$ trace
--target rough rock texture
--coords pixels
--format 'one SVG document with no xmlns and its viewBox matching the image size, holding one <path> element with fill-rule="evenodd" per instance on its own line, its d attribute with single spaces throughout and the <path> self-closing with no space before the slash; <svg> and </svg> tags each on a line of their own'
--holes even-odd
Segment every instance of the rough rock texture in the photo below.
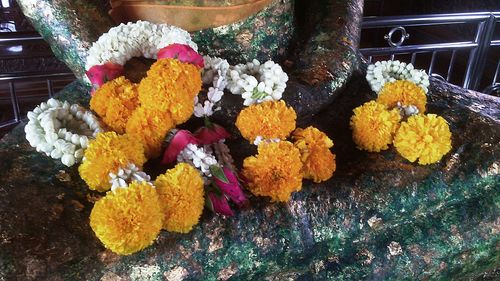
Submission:
<svg viewBox="0 0 500 281">
<path fill-rule="evenodd" d="M 485 279 L 496 280 L 500 264 L 500 214 L 500 99 L 464 90 L 436 80 L 432 80 L 429 112 L 441 114 L 450 124 L 453 134 L 453 150 L 439 163 L 427 166 L 420 166 L 407 162 L 391 149 L 382 153 L 369 153 L 358 151 L 353 144 L 348 124 L 352 109 L 370 98 L 370 90 L 362 77 L 355 77 L 334 103 L 316 117 L 313 124 L 326 132 L 334 141 L 338 169 L 332 180 L 322 184 L 304 183 L 303 189 L 286 204 L 271 204 L 265 199 L 252 197 L 250 207 L 237 213 L 234 218 L 225 219 L 206 212 L 200 223 L 191 233 L 184 235 L 163 232 L 153 246 L 132 256 L 120 257 L 104 249 L 91 230 L 88 219 L 92 204 L 100 194 L 90 192 L 79 177 L 76 167 L 66 168 L 56 161 L 35 152 L 25 141 L 22 124 L 0 141 L 0 280 L 217 280 L 324 280 L 395 280 L 474 279 L 488 272 Z M 85 88 L 74 83 L 61 94 L 61 98 L 86 103 Z M 238 150 L 241 140 L 234 140 L 232 147 L 242 159 L 246 151 Z"/>
</svg>

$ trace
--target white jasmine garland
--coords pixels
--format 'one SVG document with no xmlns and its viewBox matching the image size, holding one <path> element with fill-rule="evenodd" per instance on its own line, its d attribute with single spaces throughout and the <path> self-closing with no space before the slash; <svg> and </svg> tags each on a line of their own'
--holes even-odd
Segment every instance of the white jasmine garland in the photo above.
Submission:
<svg viewBox="0 0 500 281">
<path fill-rule="evenodd" d="M 426 94 L 428 92 L 429 82 L 429 77 L 425 70 L 414 69 L 414 67 L 411 63 L 407 64 L 398 60 L 393 61 L 389 60 L 390 61 L 378 61 L 374 64 L 369 65 L 367 71 L 366 78 L 372 90 L 378 93 L 387 82 L 393 82 L 397 80 L 408 80 L 423 88 Z"/>
<path fill-rule="evenodd" d="M 27 114 L 29 121 L 25 128 L 26 138 L 32 147 L 36 148 L 37 151 L 44 153 L 54 159 L 60 159 L 63 164 L 69 167 L 81 161 L 84 149 L 87 149 L 89 138 L 94 138 L 102 129 L 98 120 L 91 112 L 76 104 L 71 105 L 67 102 L 62 102 L 51 98 L 47 102 L 43 102 L 32 111 Z"/>
<path fill-rule="evenodd" d="M 162 48 L 174 43 L 184 44 L 188 45 L 196 51 L 198 46 L 192 41 L 188 32 L 180 28 L 164 24 L 156 24 L 145 21 L 138 21 L 134 23 L 131 22 L 114 27 L 99 37 L 89 50 L 86 65 L 87 70 L 96 65 L 101 65 L 107 62 L 123 65 L 133 57 L 156 58 L 157 52 Z"/>
<path fill-rule="evenodd" d="M 228 75 L 228 82 L 227 89 L 232 93 L 236 95 L 241 95 L 244 100 L 244 105 L 248 106 L 252 104 L 272 100 L 280 100 L 285 89 L 288 76 L 283 70 L 280 65 L 270 60 L 263 64 L 261 64 L 258 60 L 254 59 L 253 61 L 245 64 L 239 64 L 230 68 Z"/>
<path fill-rule="evenodd" d="M 141 170 L 140 171 L 138 167 L 131 163 L 130 163 L 124 168 L 120 167 L 116 173 L 109 173 L 110 181 L 108 181 L 112 184 L 111 189 L 113 192 L 119 188 L 127 188 L 129 184 L 135 181 L 142 182 L 146 182 L 150 183 L 151 177 Z"/>
<path fill-rule="evenodd" d="M 401 116 L 404 117 L 409 117 L 413 115 L 416 115 L 420 113 L 418 108 L 414 105 L 407 105 L 409 106 L 402 105 L 399 101 L 397 104 L 397 107 L 400 111 Z"/>
<path fill-rule="evenodd" d="M 202 104 L 196 96 L 195 100 L 194 115 L 197 117 L 207 117 L 213 115 L 214 111 L 220 110 L 220 107 L 213 108 L 222 98 L 224 94 L 224 89 L 227 84 L 227 72 L 229 68 L 229 64 L 227 60 L 216 57 L 204 56 L 204 67 L 202 75 L 202 79 L 204 84 L 213 84 L 209 88 L 207 94 L 207 99 Z"/>
<path fill-rule="evenodd" d="M 177 157 L 177 162 L 185 162 L 190 164 L 197 168 L 203 175 L 207 177 L 211 177 L 210 166 L 219 164 L 213 155 L 210 146 L 200 147 L 194 144 L 188 144 L 179 154 Z"/>
</svg>

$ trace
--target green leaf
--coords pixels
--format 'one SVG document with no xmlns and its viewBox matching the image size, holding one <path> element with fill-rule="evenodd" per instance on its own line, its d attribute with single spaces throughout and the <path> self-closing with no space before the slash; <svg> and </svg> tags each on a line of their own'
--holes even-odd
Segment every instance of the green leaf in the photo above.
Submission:
<svg viewBox="0 0 500 281">
<path fill-rule="evenodd" d="M 229 183 L 229 181 L 225 175 L 222 168 L 216 165 L 213 165 L 209 168 L 212 175 L 212 176 L 225 183 Z"/>
</svg>

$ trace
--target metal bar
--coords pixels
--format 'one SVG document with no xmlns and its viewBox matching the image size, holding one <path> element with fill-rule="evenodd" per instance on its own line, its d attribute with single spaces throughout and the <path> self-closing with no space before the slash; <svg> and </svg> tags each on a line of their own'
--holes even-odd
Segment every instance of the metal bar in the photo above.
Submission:
<svg viewBox="0 0 500 281">
<path fill-rule="evenodd" d="M 455 62 L 457 50 L 453 50 L 452 55 L 450 59 L 450 61 L 446 78 L 446 81 L 450 82 L 453 67 Z"/>
<path fill-rule="evenodd" d="M 497 64 L 497 66 L 493 79 L 492 85 L 493 85 L 497 83 L 497 78 L 499 74 L 500 70 L 500 59 Z"/>
<path fill-rule="evenodd" d="M 500 40 L 492 40 L 490 46 L 500 46 Z"/>
<path fill-rule="evenodd" d="M 47 79 L 47 85 L 49 98 L 52 98 L 53 96 L 53 88 L 52 81 L 51 79 Z"/>
<path fill-rule="evenodd" d="M 368 59 L 371 64 L 373 57 L 371 56 L 369 56 L 369 59 Z"/>
<path fill-rule="evenodd" d="M 1 37 L 0 35 L 0 44 L 5 43 L 11 42 L 18 43 L 26 42 L 31 41 L 40 41 L 44 38 L 38 35 L 28 36 L 20 36 L 12 35 L 8 37 Z M 9 32 L 10 35 L 13 32 Z"/>
<path fill-rule="evenodd" d="M 378 17 L 366 17 L 363 19 L 362 28 L 371 28 L 390 27 L 403 25 L 406 26 L 418 26 L 442 24 L 470 23 L 483 21 L 487 20 L 491 16 L 496 18 L 500 18 L 500 12 L 488 13 L 490 12 L 480 12 L 476 13 L 466 13 L 446 14 L 424 15 L 417 15 L 413 17 L 396 16 Z"/>
<path fill-rule="evenodd" d="M 0 129 L 2 129 L 9 126 L 15 125 L 19 123 L 20 122 L 13 119 L 9 120 L 1 122 L 0 123 Z"/>
<path fill-rule="evenodd" d="M 395 59 L 395 55 L 394 52 L 391 56 L 391 60 L 394 60 Z"/>
<path fill-rule="evenodd" d="M 474 48 L 478 46 L 478 44 L 474 42 L 457 42 L 453 43 L 443 43 L 423 45 L 415 45 L 401 46 L 397 48 L 388 47 L 376 48 L 365 48 L 360 50 L 362 54 L 367 55 L 381 55 L 393 53 L 396 54 L 401 54 L 425 51 L 432 51 L 436 50 L 441 51 L 459 49 L 469 49 Z"/>
<path fill-rule="evenodd" d="M 21 118 L 20 113 L 19 105 L 17 97 L 15 90 L 15 86 L 13 82 L 9 82 L 10 93 L 11 99 L 12 109 L 13 107 L 14 118 L 16 121 L 20 121 Z"/>
<path fill-rule="evenodd" d="M 412 53 L 411 60 L 411 64 L 414 65 L 415 64 L 417 52 L 413 52 L 415 53 Z"/>
<path fill-rule="evenodd" d="M 0 81 L 10 81 L 25 80 L 41 78 L 45 79 L 50 78 L 69 78 L 74 77 L 74 73 L 62 73 L 42 74 L 33 74 L 28 74 L 20 75 L 10 74 L 4 75 L 0 74 Z"/>
<path fill-rule="evenodd" d="M 478 44 L 477 48 L 471 52 L 469 59 L 469 66 L 467 69 L 466 76 L 464 80 L 464 88 L 475 90 L 478 90 L 480 84 L 486 61 L 487 54 L 495 28 L 496 21 L 496 17 L 491 14 L 487 21 L 480 23 L 477 32 L 476 40 L 475 40 Z"/>
<path fill-rule="evenodd" d="M 431 62 L 429 67 L 428 69 L 428 73 L 431 74 L 433 73 L 433 70 L 435 62 L 436 57 L 438 52 L 437 51 L 433 51 L 435 52 L 432 52 Z"/>
</svg>

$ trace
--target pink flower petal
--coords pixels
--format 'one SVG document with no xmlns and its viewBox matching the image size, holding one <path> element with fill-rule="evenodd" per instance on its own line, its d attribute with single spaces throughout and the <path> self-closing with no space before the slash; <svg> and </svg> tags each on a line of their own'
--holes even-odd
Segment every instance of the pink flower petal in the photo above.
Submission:
<svg viewBox="0 0 500 281">
<path fill-rule="evenodd" d="M 212 128 L 205 126 L 204 126 L 200 128 L 194 133 L 195 137 L 199 140 L 200 144 L 212 144 L 217 142 L 222 139 L 226 139 L 231 137 L 231 134 L 221 126 L 214 123 L 212 123 Z"/>
<path fill-rule="evenodd" d="M 87 76 L 91 82 L 93 87 L 92 93 L 101 86 L 107 82 L 112 80 L 122 75 L 124 69 L 122 65 L 111 63 L 109 62 L 102 65 L 96 65 L 91 67 L 86 73 Z"/>
<path fill-rule="evenodd" d="M 209 194 L 208 192 L 208 199 L 209 207 L 216 213 L 218 213 L 227 216 L 234 216 L 234 212 L 232 210 L 229 205 L 226 197 L 222 195 L 218 195 L 214 192 L 210 192 Z"/>
<path fill-rule="evenodd" d="M 182 44 L 174 43 L 163 48 L 158 51 L 157 57 L 158 59 L 165 58 L 172 58 L 177 59 L 182 62 L 189 63 L 193 64 L 201 68 L 204 67 L 204 62 L 203 57 L 194 50 L 190 46 Z"/>
<path fill-rule="evenodd" d="M 229 182 L 225 182 L 217 177 L 213 177 L 214 184 L 217 185 L 224 194 L 239 207 L 247 206 L 248 200 L 245 195 L 242 189 L 238 179 L 234 173 L 228 168 L 224 167 L 223 170 L 224 174 Z"/>
<path fill-rule="evenodd" d="M 178 130 L 172 138 L 167 147 L 164 153 L 163 158 L 161 164 L 169 164 L 174 162 L 181 151 L 189 144 L 198 144 L 198 140 L 187 130 Z"/>
</svg>

